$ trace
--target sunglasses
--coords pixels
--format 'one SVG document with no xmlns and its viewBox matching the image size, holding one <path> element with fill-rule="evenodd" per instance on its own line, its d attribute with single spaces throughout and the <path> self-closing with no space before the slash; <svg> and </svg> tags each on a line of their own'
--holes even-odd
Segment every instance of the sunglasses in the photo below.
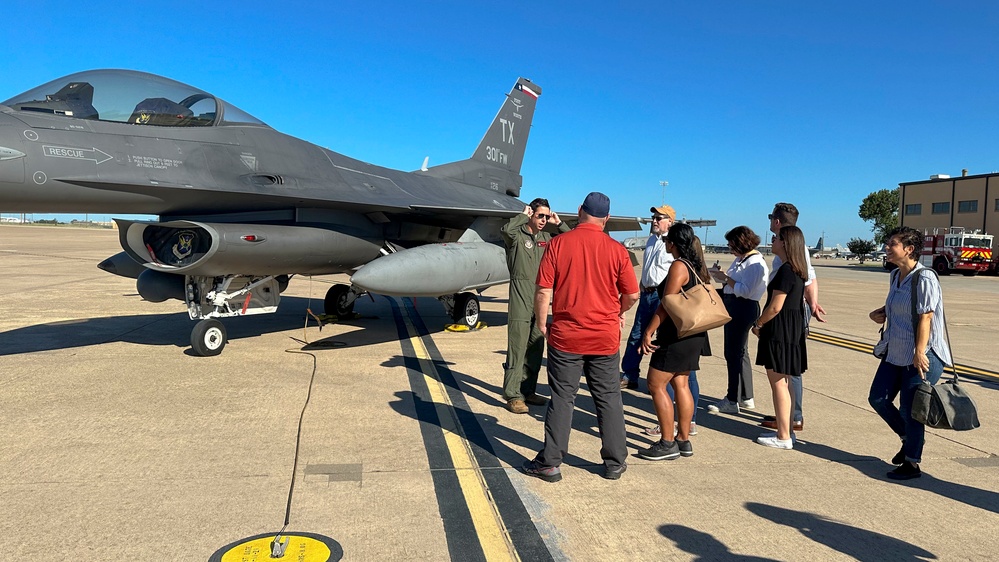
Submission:
<svg viewBox="0 0 999 562">
<path fill-rule="evenodd" d="M 547 214 L 545 214 L 535 213 L 533 216 L 539 219 L 547 220 L 551 218 L 551 215 Z"/>
<path fill-rule="evenodd" d="M 652 220 L 657 222 L 670 218 L 667 216 L 653 215 L 652 218 Z"/>
</svg>

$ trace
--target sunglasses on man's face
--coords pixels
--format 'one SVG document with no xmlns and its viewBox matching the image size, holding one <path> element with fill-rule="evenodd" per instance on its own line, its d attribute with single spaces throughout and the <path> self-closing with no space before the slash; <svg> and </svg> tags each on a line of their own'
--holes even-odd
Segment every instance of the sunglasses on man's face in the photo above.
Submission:
<svg viewBox="0 0 999 562">
<path fill-rule="evenodd" d="M 543 214 L 537 213 L 533 215 L 533 216 L 539 219 L 547 220 L 551 218 L 551 215 L 547 214 Z"/>
<path fill-rule="evenodd" d="M 664 220 L 669 218 L 668 216 L 652 215 L 652 220 L 656 222 Z"/>
</svg>

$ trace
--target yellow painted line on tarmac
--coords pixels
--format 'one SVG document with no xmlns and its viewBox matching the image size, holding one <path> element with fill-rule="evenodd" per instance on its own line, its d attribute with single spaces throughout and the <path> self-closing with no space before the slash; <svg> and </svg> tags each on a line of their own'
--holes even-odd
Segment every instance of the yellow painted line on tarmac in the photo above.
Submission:
<svg viewBox="0 0 999 562">
<path fill-rule="evenodd" d="M 516 561 L 520 560 L 478 465 L 454 413 L 453 406 L 440 380 L 424 371 L 425 380 L 431 397 L 435 405 L 448 450 L 451 456 L 455 472 L 486 560 L 491 561 Z M 418 359 L 425 365 L 431 364 L 431 358 L 420 337 L 411 335 L 410 342 Z M 417 333 L 407 313 L 403 315 L 408 334 Z M 434 372 L 431 366 L 429 371 Z"/>
<path fill-rule="evenodd" d="M 808 339 L 819 342 L 828 344 L 869 354 L 873 354 L 873 345 L 827 334 L 810 331 Z M 992 371 L 968 365 L 957 364 L 957 368 L 959 375 L 999 383 L 999 373 Z M 947 368 L 945 372 L 944 376 L 951 371 Z"/>
<path fill-rule="evenodd" d="M 809 334 L 809 339 L 816 341 L 867 353 L 873 353 L 873 345 L 824 334 L 818 333 L 811 331 Z"/>
</svg>

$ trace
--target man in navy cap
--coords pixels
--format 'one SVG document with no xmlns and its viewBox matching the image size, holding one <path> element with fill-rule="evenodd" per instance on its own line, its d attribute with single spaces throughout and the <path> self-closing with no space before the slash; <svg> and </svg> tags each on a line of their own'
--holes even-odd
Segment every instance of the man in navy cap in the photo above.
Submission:
<svg viewBox="0 0 999 562">
<path fill-rule="evenodd" d="M 575 400 L 581 377 L 585 376 L 593 399 L 602 443 L 601 454 L 604 465 L 603 478 L 618 480 L 627 468 L 626 434 L 618 368 L 620 339 L 626 313 L 639 299 L 639 287 L 627 250 L 603 231 L 610 209 L 609 197 L 593 191 L 585 199 L 578 212 L 579 222 L 575 229 L 554 238 L 543 256 L 538 274 L 535 301 L 536 325 L 548 340 L 548 370 L 551 399 L 546 410 L 544 448 L 523 466 L 524 473 L 551 482 L 561 481 L 560 464 L 567 451 Z M 552 308 L 552 323 L 547 327 L 547 313 L 550 304 Z"/>
</svg>

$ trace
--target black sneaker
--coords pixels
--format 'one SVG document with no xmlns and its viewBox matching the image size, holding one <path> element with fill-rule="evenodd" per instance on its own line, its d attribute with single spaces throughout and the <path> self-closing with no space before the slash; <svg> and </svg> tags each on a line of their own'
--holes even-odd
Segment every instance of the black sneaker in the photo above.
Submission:
<svg viewBox="0 0 999 562">
<path fill-rule="evenodd" d="M 897 466 L 901 465 L 905 462 L 904 443 L 901 449 L 895 454 L 891 460 L 891 464 Z"/>
<path fill-rule="evenodd" d="M 662 439 L 649 448 L 639 450 L 637 454 L 640 458 L 656 461 L 663 460 L 672 460 L 678 458 L 681 453 L 676 441 L 667 442 Z"/>
<path fill-rule="evenodd" d="M 562 478 L 559 467 L 544 467 L 534 460 L 529 460 L 524 463 L 522 469 L 525 474 L 539 478 L 547 482 L 559 482 Z"/>
<path fill-rule="evenodd" d="M 694 455 L 693 451 L 692 446 L 689 440 L 685 441 L 681 440 L 675 440 L 679 450 L 679 454 L 684 457 L 689 457 Z"/>
<path fill-rule="evenodd" d="M 606 467 L 602 475 L 604 479 L 615 480 L 620 479 L 623 474 L 627 469 L 628 466 L 627 463 L 622 463 L 620 466 L 614 469 Z"/>
<path fill-rule="evenodd" d="M 906 480 L 921 477 L 921 471 L 918 464 L 910 462 L 903 462 L 899 467 L 887 473 L 888 478 L 896 480 Z"/>
</svg>

